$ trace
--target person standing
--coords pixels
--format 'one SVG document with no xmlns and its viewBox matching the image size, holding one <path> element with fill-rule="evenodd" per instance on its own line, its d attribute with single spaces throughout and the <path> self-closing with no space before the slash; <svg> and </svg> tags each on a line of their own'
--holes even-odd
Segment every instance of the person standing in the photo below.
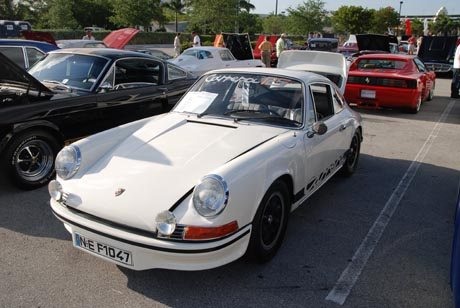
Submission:
<svg viewBox="0 0 460 308">
<path fill-rule="evenodd" d="M 95 40 L 95 38 L 92 34 L 92 31 L 90 30 L 86 30 L 86 35 L 81 38 L 84 40 Z"/>
<path fill-rule="evenodd" d="M 286 34 L 284 33 L 283 32 L 278 40 L 277 39 L 276 46 L 276 54 L 279 59 L 280 54 L 284 51 L 285 47 L 285 40 Z"/>
<path fill-rule="evenodd" d="M 180 55 L 181 49 L 180 37 L 181 33 L 178 32 L 175 37 L 174 42 L 174 47 L 175 57 L 178 57 Z"/>
<path fill-rule="evenodd" d="M 460 86 L 460 46 L 459 44 L 456 48 L 453 67 L 453 76 L 451 84 L 451 98 L 460 98 L 459 92 Z"/>
<path fill-rule="evenodd" d="M 192 32 L 193 44 L 192 42 L 193 47 L 197 47 L 201 46 L 201 42 L 200 38 L 195 31 Z"/>
<path fill-rule="evenodd" d="M 268 39 L 268 36 L 265 36 L 264 40 L 258 47 L 261 52 L 261 57 L 262 61 L 266 66 L 267 67 L 271 67 L 271 55 L 273 47 L 271 43 Z"/>
<path fill-rule="evenodd" d="M 408 50 L 407 52 L 409 55 L 413 55 L 415 51 L 415 47 L 416 39 L 413 35 L 408 39 Z"/>
</svg>

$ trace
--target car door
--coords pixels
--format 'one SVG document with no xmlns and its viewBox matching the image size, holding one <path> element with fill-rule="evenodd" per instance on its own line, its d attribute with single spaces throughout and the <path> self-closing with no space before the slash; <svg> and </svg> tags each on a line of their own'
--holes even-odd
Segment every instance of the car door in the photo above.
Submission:
<svg viewBox="0 0 460 308">
<path fill-rule="evenodd" d="M 164 67 L 162 62 L 156 60 L 143 58 L 127 58 L 116 61 L 99 87 L 97 101 L 100 114 L 101 125 L 106 126 L 107 128 L 124 123 L 162 113 L 168 111 L 167 94 L 167 87 L 163 84 L 164 80 Z"/>
<path fill-rule="evenodd" d="M 351 130 L 342 119 L 343 106 L 335 97 L 338 93 L 336 88 L 327 83 L 318 82 L 314 83 L 309 86 L 310 106 L 307 106 L 307 119 L 309 119 L 309 126 L 304 136 L 305 149 L 306 153 L 305 159 L 306 171 L 306 194 L 309 195 L 317 188 L 340 167 L 345 152 L 349 145 L 347 145 L 348 141 L 347 133 Z M 317 122 L 323 122 L 327 127 L 327 132 L 321 135 L 312 133 L 312 125 Z"/>
</svg>

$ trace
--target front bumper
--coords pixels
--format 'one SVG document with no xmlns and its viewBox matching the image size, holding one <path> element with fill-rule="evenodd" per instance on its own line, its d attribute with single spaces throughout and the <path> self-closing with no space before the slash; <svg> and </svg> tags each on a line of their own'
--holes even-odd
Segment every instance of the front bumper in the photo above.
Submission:
<svg viewBox="0 0 460 308">
<path fill-rule="evenodd" d="M 250 237 L 251 225 L 247 225 L 230 236 L 214 241 L 188 243 L 161 240 L 125 231 L 81 217 L 52 199 L 50 203 L 54 215 L 63 222 L 65 227 L 72 235 L 74 246 L 80 249 L 103 259 L 134 270 L 141 270 L 157 268 L 180 270 L 201 270 L 213 268 L 227 264 L 241 257 L 246 251 Z M 75 245 L 75 233 L 97 242 L 132 253 L 132 264 L 125 264 L 108 257 L 97 254 Z"/>
</svg>

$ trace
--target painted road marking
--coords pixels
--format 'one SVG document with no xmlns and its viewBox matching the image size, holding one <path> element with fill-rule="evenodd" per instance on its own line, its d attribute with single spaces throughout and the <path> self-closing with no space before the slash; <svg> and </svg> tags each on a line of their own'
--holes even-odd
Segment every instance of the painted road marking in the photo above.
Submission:
<svg viewBox="0 0 460 308">
<path fill-rule="evenodd" d="M 340 305 L 344 304 L 367 262 L 369 258 L 372 254 L 380 239 L 386 227 L 390 221 L 401 200 L 406 192 L 417 172 L 426 155 L 429 151 L 441 128 L 443 123 L 446 119 L 455 104 L 455 100 L 451 100 L 445 109 L 423 145 L 403 176 L 395 190 L 390 197 L 366 236 L 354 254 L 349 264 L 343 272 L 334 286 L 325 299 L 336 303 Z"/>
</svg>

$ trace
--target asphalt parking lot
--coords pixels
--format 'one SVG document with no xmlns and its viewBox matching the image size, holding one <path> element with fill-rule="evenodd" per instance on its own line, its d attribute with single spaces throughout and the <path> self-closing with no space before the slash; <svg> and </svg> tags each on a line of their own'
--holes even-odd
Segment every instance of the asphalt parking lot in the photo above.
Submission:
<svg viewBox="0 0 460 308">
<path fill-rule="evenodd" d="M 423 104 L 420 112 L 415 115 L 395 110 L 360 110 L 364 119 L 364 139 L 358 170 L 352 178 L 336 176 L 291 215 L 285 241 L 277 255 L 271 262 L 263 265 L 254 264 L 241 260 L 213 270 L 193 272 L 154 270 L 136 272 L 124 269 L 73 248 L 70 236 L 59 221 L 51 214 L 46 187 L 33 191 L 21 191 L 12 186 L 6 178 L 0 176 L 0 307 L 251 307 L 453 307 L 449 282 L 450 255 L 456 195 L 460 178 L 460 100 L 449 99 L 450 79 L 438 79 L 434 100 Z"/>
</svg>

